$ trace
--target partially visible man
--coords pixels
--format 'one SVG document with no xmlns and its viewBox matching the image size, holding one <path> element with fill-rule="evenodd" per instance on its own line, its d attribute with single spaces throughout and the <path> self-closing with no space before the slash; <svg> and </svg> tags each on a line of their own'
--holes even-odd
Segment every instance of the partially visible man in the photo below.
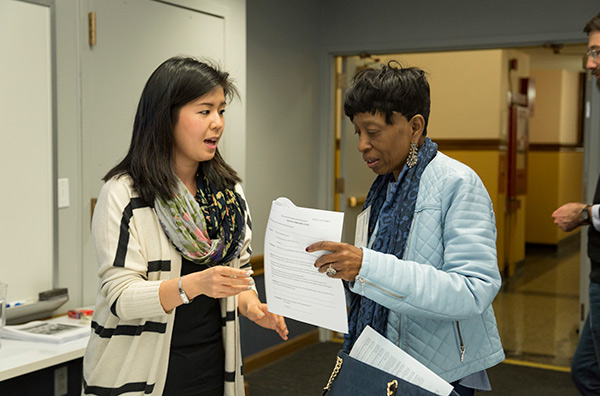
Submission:
<svg viewBox="0 0 600 396">
<path fill-rule="evenodd" d="M 600 50 L 600 13 L 588 22 L 584 28 L 584 32 L 588 34 L 588 43 L 587 62 L 586 66 L 592 73 L 596 77 L 597 81 L 600 81 L 600 56 L 599 58 Z"/>
<path fill-rule="evenodd" d="M 583 328 L 579 342 L 572 361 L 571 373 L 573 381 L 582 395 L 600 395 L 600 177 L 592 204 L 572 202 L 559 207 L 552 215 L 555 224 L 564 231 L 570 231 L 584 225 L 591 225 L 588 230 L 588 253 L 591 263 L 589 294 L 590 309 Z M 588 46 L 586 67 L 596 78 L 600 84 L 600 12 L 586 24 L 584 31 L 588 36 Z"/>
</svg>

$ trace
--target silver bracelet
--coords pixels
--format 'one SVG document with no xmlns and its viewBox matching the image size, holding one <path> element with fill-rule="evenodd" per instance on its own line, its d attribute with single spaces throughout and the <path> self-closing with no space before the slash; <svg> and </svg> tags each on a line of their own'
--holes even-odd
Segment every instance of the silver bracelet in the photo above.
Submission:
<svg viewBox="0 0 600 396">
<path fill-rule="evenodd" d="M 189 300 L 182 287 L 182 277 L 180 277 L 179 280 L 178 287 L 180 296 L 183 303 L 184 304 L 188 304 L 192 301 Z"/>
</svg>

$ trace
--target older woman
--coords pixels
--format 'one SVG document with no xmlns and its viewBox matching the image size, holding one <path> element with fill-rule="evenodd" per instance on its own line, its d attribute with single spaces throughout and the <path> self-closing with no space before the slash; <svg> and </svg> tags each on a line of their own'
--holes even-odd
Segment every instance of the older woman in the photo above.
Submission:
<svg viewBox="0 0 600 396">
<path fill-rule="evenodd" d="M 364 69 L 355 76 L 345 98 L 345 113 L 353 123 L 359 140 L 358 147 L 367 166 L 378 175 L 371 187 L 364 207 L 369 210 L 368 247 L 359 248 L 348 244 L 325 241 L 307 247 L 308 252 L 323 250 L 330 252 L 317 259 L 315 266 L 327 275 L 347 281 L 349 301 L 349 332 L 345 338 L 344 349 L 349 350 L 363 329 L 369 325 L 453 385 L 460 395 L 473 395 L 475 390 L 491 390 L 485 369 L 503 361 L 504 355 L 491 304 L 501 285 L 501 277 L 497 266 L 495 217 L 489 195 L 477 174 L 467 166 L 439 152 L 436 144 L 426 137 L 430 103 L 429 85 L 424 72 L 417 68 L 403 68 L 392 62 L 377 69 Z"/>
</svg>

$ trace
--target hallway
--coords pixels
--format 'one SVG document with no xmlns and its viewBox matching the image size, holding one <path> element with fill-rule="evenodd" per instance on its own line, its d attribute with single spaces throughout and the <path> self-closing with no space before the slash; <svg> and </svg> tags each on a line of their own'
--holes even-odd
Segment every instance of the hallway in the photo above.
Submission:
<svg viewBox="0 0 600 396">
<path fill-rule="evenodd" d="M 514 277 L 504 281 L 503 287 L 493 303 L 500 333 L 507 359 L 561 367 L 567 370 L 578 341 L 579 311 L 579 269 L 580 263 L 579 238 L 575 238 L 557 250 L 553 247 L 535 245 L 527 246 L 525 262 L 519 266 Z"/>
</svg>

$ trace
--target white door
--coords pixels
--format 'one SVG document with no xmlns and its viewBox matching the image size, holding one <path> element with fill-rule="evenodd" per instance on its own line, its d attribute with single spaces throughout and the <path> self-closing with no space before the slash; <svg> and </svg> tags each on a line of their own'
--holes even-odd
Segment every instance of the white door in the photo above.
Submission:
<svg viewBox="0 0 600 396">
<path fill-rule="evenodd" d="M 157 1 L 143 0 L 85 0 L 82 7 L 81 22 L 87 27 L 89 13 L 95 13 L 96 44 L 91 46 L 86 39 L 82 44 L 82 93 L 83 201 L 83 215 L 84 223 L 90 219 L 92 198 L 97 197 L 102 185 L 101 178 L 126 155 L 130 142 L 134 117 L 140 95 L 146 81 L 154 69 L 165 60 L 176 55 L 190 55 L 196 57 L 206 57 L 216 61 L 223 66 L 225 49 L 225 18 L 199 11 L 188 6 L 184 7 Z M 97 266 L 88 227 L 84 227 L 84 239 L 83 298 L 84 304 L 94 304 L 97 287 Z"/>
</svg>

